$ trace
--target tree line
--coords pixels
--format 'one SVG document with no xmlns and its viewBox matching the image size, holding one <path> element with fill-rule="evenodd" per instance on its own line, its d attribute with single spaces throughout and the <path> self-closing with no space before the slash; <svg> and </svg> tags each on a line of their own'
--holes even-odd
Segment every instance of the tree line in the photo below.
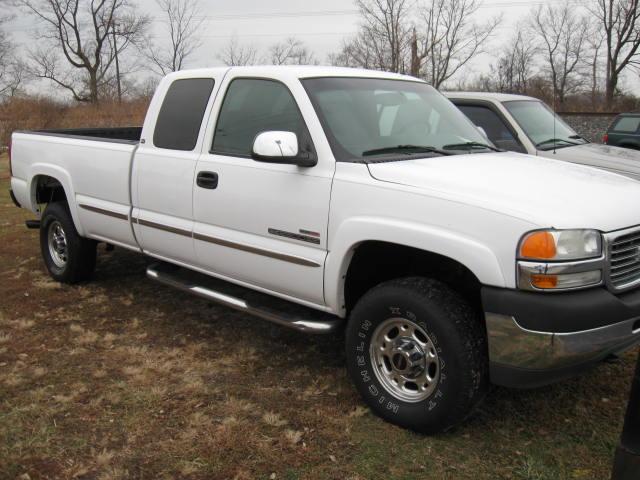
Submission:
<svg viewBox="0 0 640 480">
<path fill-rule="evenodd" d="M 499 31 L 504 22 L 503 15 L 483 16 L 483 0 L 353 0 L 359 14 L 358 33 L 343 40 L 339 48 L 322 62 L 334 65 L 375 69 L 407 74 L 424 79 L 437 88 L 456 88 L 552 96 L 561 109 L 572 95 L 588 96 L 593 106 L 602 101 L 610 109 L 623 92 L 620 87 L 623 74 L 636 75 L 640 62 L 640 0 L 587 0 L 580 9 L 577 1 L 551 2 L 533 7 L 508 38 L 500 38 Z M 42 79 L 67 92 L 78 102 L 96 103 L 102 100 L 149 93 L 154 84 L 152 79 L 141 85 L 135 82 L 150 72 L 158 76 L 187 67 L 202 44 L 203 16 L 196 0 L 156 0 L 161 15 L 155 18 L 140 10 L 132 0 L 0 0 L 0 11 L 9 12 L 0 16 L 0 97 L 16 95 L 32 79 Z M 217 53 L 218 60 L 227 65 L 272 64 L 320 64 L 318 57 L 298 38 L 288 38 L 261 49 L 232 37 Z M 15 15 L 26 15 L 36 21 L 32 41 L 24 50 L 17 49 L 6 28 Z M 472 61 L 482 54 L 494 60 L 488 73 L 475 74 L 471 71 Z M 154 20 L 162 24 L 154 36 L 151 26 Z"/>
</svg>

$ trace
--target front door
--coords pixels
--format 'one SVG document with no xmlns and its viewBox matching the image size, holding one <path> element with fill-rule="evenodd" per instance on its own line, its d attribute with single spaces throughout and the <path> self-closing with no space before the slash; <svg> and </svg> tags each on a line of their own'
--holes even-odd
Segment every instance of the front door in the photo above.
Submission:
<svg viewBox="0 0 640 480">
<path fill-rule="evenodd" d="M 253 142 L 258 134 L 265 131 L 288 131 L 297 134 L 300 150 L 318 155 L 299 105 L 290 88 L 298 89 L 299 98 L 305 100 L 304 108 L 310 117 L 312 109 L 297 78 L 290 86 L 277 81 L 255 78 L 231 78 L 225 79 L 225 96 L 220 95 L 214 106 L 214 112 L 219 112 L 211 128 L 211 151 L 199 158 L 195 176 L 203 178 L 215 176 L 217 185 L 194 186 L 194 243 L 199 267 L 223 278 L 286 297 L 290 296 L 314 305 L 323 305 L 323 270 L 327 249 L 327 224 L 334 164 L 331 158 L 321 154 L 316 166 L 307 168 L 290 165 L 258 162 L 251 158 Z"/>
</svg>

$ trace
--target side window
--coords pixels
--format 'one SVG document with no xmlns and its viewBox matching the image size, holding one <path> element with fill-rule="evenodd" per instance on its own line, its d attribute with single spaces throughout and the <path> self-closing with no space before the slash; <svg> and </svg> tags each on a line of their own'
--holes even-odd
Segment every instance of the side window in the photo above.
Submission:
<svg viewBox="0 0 640 480">
<path fill-rule="evenodd" d="M 217 121 L 212 148 L 212 152 L 236 156 L 248 157 L 252 154 L 253 142 L 258 134 L 265 131 L 286 131 L 295 133 L 298 138 L 300 151 L 313 151 L 310 137 L 301 114 L 292 95 L 286 86 L 276 81 L 257 79 L 236 79 L 231 82 L 224 99 Z"/>
<path fill-rule="evenodd" d="M 475 125 L 482 128 L 486 133 L 489 139 L 498 147 L 508 150 L 527 153 L 525 150 L 501 118 L 493 111 L 489 108 L 481 106 L 469 105 L 458 105 L 458 107 Z"/>
<path fill-rule="evenodd" d="M 206 107 L 214 85 L 214 79 L 184 79 L 174 81 L 169 88 L 165 97 L 158 116 L 153 139 L 155 147 L 175 150 L 190 151 L 195 148 Z"/>
<path fill-rule="evenodd" d="M 635 133 L 640 125 L 640 117 L 620 117 L 615 123 L 612 130 L 616 132 L 629 133 Z"/>
</svg>

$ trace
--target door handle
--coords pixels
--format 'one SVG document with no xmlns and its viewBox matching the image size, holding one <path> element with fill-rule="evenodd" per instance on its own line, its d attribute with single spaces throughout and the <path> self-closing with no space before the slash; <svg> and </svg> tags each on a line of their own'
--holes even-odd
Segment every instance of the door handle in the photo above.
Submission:
<svg viewBox="0 0 640 480">
<path fill-rule="evenodd" d="M 218 185 L 218 180 L 219 178 L 217 173 L 213 172 L 206 171 L 202 171 L 197 174 L 196 182 L 199 187 L 207 189 L 216 189 Z"/>
</svg>

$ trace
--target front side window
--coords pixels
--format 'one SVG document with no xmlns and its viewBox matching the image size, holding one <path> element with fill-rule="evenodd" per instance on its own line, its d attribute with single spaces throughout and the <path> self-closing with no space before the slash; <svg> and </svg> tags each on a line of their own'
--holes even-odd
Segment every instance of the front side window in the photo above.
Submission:
<svg viewBox="0 0 640 480">
<path fill-rule="evenodd" d="M 302 116 L 292 95 L 285 85 L 276 81 L 257 79 L 235 79 L 229 86 L 218 117 L 212 148 L 212 153 L 246 157 L 251 156 L 254 141 L 257 135 L 266 131 L 285 131 L 294 133 L 298 136 L 299 150 L 308 152 L 312 150 L 311 140 Z"/>
<path fill-rule="evenodd" d="M 506 108 L 536 147 L 541 150 L 550 150 L 556 148 L 568 147 L 575 145 L 589 143 L 579 135 L 546 105 L 542 102 L 534 100 L 518 100 L 502 102 Z"/>
<path fill-rule="evenodd" d="M 203 118 L 214 84 L 214 79 L 184 79 L 174 81 L 169 88 L 165 97 L 156 122 L 153 140 L 155 147 L 175 150 L 190 151 L 195 148 Z"/>
<path fill-rule="evenodd" d="M 395 159 L 410 158 L 427 153 L 437 154 L 435 150 L 452 154 L 468 153 L 477 148 L 479 152 L 490 151 L 491 146 L 483 147 L 488 142 L 466 116 L 437 91 L 423 82 L 411 81 L 348 77 L 344 78 L 328 77 L 302 80 L 329 139 L 336 159 L 340 161 L 378 161 L 384 156 L 391 156 Z"/>
<path fill-rule="evenodd" d="M 497 147 L 515 151 L 524 151 L 518 140 L 500 117 L 494 111 L 487 107 L 476 105 L 458 105 L 458 108 L 476 125 L 484 130 L 488 137 Z"/>
</svg>

